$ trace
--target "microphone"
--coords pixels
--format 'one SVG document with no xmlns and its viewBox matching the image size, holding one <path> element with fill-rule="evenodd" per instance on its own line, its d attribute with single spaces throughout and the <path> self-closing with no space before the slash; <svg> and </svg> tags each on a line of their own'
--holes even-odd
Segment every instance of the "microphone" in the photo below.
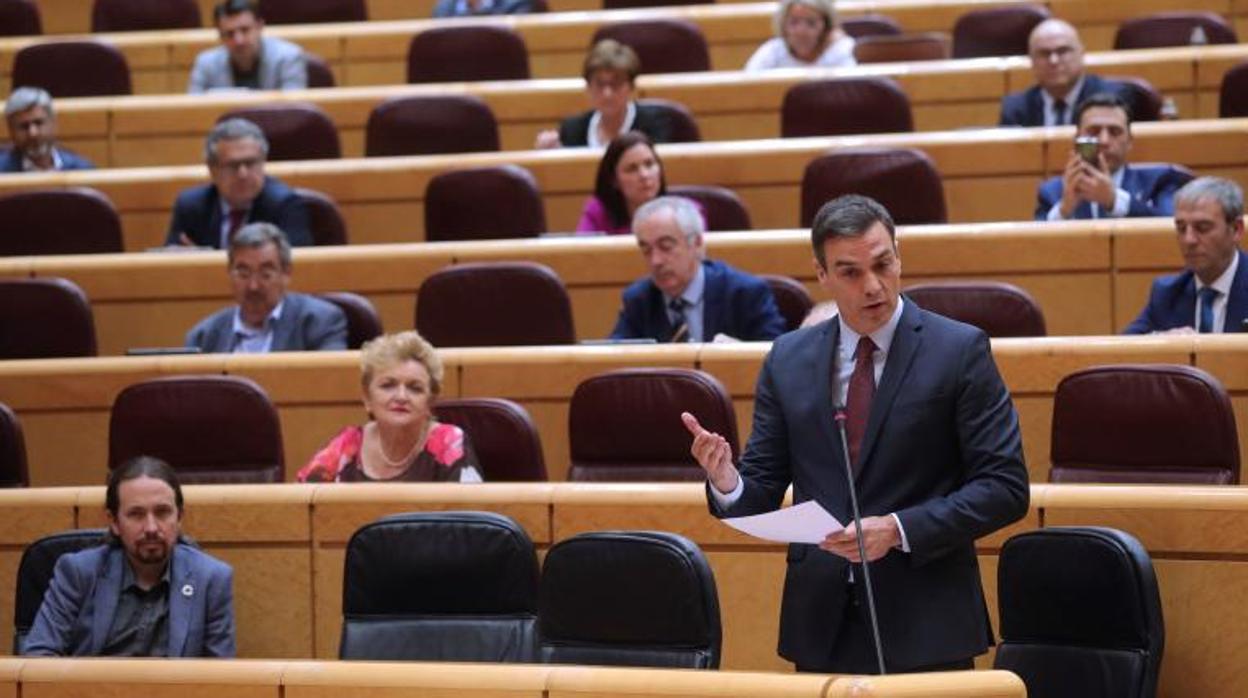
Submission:
<svg viewBox="0 0 1248 698">
<path fill-rule="evenodd" d="M 835 406 L 835 418 L 840 439 L 851 505 L 851 511 L 855 527 L 856 541 L 861 561 L 861 566 L 868 604 L 868 612 L 880 676 L 886 674 L 882 643 L 869 568 L 862 531 L 862 523 L 857 498 L 845 426 L 847 415 L 844 406 Z"/>
</svg>

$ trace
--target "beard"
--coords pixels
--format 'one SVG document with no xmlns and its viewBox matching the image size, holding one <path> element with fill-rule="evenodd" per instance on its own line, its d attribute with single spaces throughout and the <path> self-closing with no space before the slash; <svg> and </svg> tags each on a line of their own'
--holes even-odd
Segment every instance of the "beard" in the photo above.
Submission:
<svg viewBox="0 0 1248 698">
<path fill-rule="evenodd" d="M 166 562 L 169 556 L 170 546 L 168 542 L 160 538 L 147 538 L 137 542 L 132 552 L 133 559 L 143 564 L 160 564 Z"/>
</svg>

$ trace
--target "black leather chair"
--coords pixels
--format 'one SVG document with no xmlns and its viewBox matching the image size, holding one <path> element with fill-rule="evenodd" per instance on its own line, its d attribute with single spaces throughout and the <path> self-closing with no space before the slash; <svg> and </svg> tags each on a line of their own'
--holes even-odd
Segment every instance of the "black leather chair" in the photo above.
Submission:
<svg viewBox="0 0 1248 698">
<path fill-rule="evenodd" d="M 18 566 L 15 596 L 13 654 L 20 655 L 25 638 L 32 626 L 52 578 L 57 560 L 63 555 L 99 545 L 106 541 L 106 529 L 78 529 L 53 534 L 37 539 L 25 548 Z"/>
<path fill-rule="evenodd" d="M 1121 530 L 1092 527 L 1052 527 L 1026 532 L 1008 539 L 1002 548 L 998 568 L 998 588 L 1001 639 L 995 655 L 994 668 L 1012 671 L 1025 681 L 1028 698 L 1155 698 L 1164 645 L 1165 630 L 1157 582 L 1149 555 L 1138 540 Z"/>
<path fill-rule="evenodd" d="M 6 404 L 0 402 L 0 487 L 6 488 L 25 487 L 29 486 L 29 476 L 23 432 L 19 418 Z"/>
<path fill-rule="evenodd" d="M 547 663 L 709 669 L 719 668 L 721 649 L 721 626 L 716 584 L 710 567 L 698 545 L 675 533 L 638 531 L 584 533 L 552 545 L 545 558 L 542 570 L 538 619 L 542 661 Z"/>
<path fill-rule="evenodd" d="M 434 412 L 439 421 L 458 426 L 467 434 L 481 469 L 483 479 L 488 482 L 543 482 L 548 480 L 539 431 L 525 408 L 509 400 L 498 398 L 442 398 L 435 403 Z"/>
<path fill-rule="evenodd" d="M 392 515 L 360 528 L 348 542 L 344 567 L 342 632 L 339 653 L 341 659 L 513 662 L 536 662 L 536 618 L 538 602 L 538 565 L 534 547 L 527 533 L 510 518 L 490 512 L 426 512 Z"/>
</svg>

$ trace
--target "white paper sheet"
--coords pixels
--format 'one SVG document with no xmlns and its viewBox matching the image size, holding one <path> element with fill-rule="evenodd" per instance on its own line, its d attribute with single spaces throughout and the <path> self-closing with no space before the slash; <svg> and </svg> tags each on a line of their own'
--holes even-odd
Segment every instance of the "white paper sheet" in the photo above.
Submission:
<svg viewBox="0 0 1248 698">
<path fill-rule="evenodd" d="M 724 523 L 751 536 L 770 541 L 788 543 L 821 543 L 827 535 L 844 529 L 843 525 L 814 500 L 809 500 L 797 505 L 758 515 L 723 519 Z"/>
</svg>

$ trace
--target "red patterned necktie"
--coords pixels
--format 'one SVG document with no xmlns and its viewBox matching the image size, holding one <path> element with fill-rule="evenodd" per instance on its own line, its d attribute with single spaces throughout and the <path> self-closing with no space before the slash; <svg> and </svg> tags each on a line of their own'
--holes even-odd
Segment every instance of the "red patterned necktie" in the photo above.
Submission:
<svg viewBox="0 0 1248 698">
<path fill-rule="evenodd" d="M 855 365 L 849 380 L 846 409 L 846 428 L 849 450 L 853 472 L 857 476 L 861 469 L 859 453 L 863 437 L 865 433 L 875 389 L 874 364 L 873 355 L 877 348 L 869 336 L 861 336 L 855 352 Z"/>
</svg>

